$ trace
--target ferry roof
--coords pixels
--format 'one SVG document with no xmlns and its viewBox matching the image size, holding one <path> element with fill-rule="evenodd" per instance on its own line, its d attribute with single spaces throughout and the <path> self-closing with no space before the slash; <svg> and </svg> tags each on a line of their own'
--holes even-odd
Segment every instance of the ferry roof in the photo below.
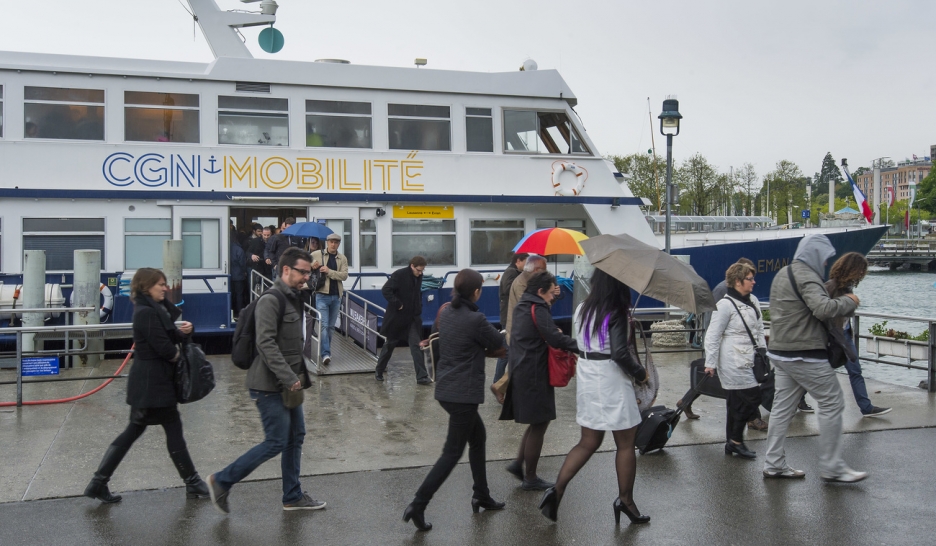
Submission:
<svg viewBox="0 0 936 546">
<path fill-rule="evenodd" d="M 103 75 L 192 79 L 232 82 L 258 82 L 284 85 L 313 86 L 424 92 L 563 99 L 573 106 L 577 104 L 576 98 L 557 70 L 542 70 L 493 73 L 441 70 L 282 60 L 221 57 L 210 63 L 204 63 L 16 52 L 0 52 L 0 70 L 16 70 Z"/>
</svg>

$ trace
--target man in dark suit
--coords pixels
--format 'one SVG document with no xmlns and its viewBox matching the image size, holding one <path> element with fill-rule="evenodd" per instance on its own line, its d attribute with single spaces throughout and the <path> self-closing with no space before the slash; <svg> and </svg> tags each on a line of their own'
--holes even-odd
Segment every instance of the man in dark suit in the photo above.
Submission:
<svg viewBox="0 0 936 546">
<path fill-rule="evenodd" d="M 386 339 L 378 359 L 375 374 L 376 381 L 384 381 L 383 375 L 394 349 L 400 341 L 406 341 L 410 348 L 414 363 L 418 384 L 423 385 L 431 384 L 420 347 L 422 339 L 422 302 L 421 287 L 423 272 L 427 264 L 423 256 L 414 256 L 408 266 L 394 272 L 382 288 L 382 293 L 388 303 L 385 315 L 380 332 Z"/>
<path fill-rule="evenodd" d="M 269 239 L 266 244 L 265 251 L 266 263 L 272 267 L 274 276 L 280 276 L 277 267 L 280 258 L 287 248 L 294 247 L 302 247 L 302 239 L 298 237 L 283 234 L 282 231 L 296 223 L 295 217 L 287 217 L 281 225 L 280 232 Z"/>
</svg>

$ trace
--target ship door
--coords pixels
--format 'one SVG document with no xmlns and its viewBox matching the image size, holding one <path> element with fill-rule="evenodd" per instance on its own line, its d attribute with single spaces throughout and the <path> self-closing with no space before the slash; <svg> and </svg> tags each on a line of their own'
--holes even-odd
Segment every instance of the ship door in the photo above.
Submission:
<svg viewBox="0 0 936 546">
<path fill-rule="evenodd" d="M 183 240 L 183 275 L 188 276 L 205 276 L 214 290 L 228 291 L 226 277 L 210 278 L 215 275 L 229 275 L 229 220 L 226 206 L 181 206 L 173 206 L 173 238 Z M 200 282 L 201 286 L 205 286 L 205 282 Z"/>
</svg>

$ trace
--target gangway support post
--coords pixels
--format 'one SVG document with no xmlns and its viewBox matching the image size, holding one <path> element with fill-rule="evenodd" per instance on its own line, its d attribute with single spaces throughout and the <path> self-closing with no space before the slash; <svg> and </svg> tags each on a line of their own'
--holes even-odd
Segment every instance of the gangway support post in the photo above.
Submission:
<svg viewBox="0 0 936 546">
<path fill-rule="evenodd" d="M 44 250 L 24 250 L 23 283 L 22 287 L 23 295 L 23 308 L 36 309 L 45 307 L 45 291 L 46 257 Z M 42 326 L 44 317 L 42 313 L 24 313 L 22 321 L 23 326 Z M 36 348 L 35 333 L 25 333 L 23 337 L 23 352 L 33 352 Z"/>
<path fill-rule="evenodd" d="M 162 270 L 166 278 L 169 291 L 166 298 L 172 303 L 178 305 L 182 300 L 182 267 L 183 245 L 181 240 L 166 240 L 163 246 L 163 266 Z"/>
<path fill-rule="evenodd" d="M 74 275 L 72 301 L 73 307 L 93 307 L 93 311 L 81 311 L 74 313 L 73 324 L 78 325 L 100 325 L 100 304 L 101 254 L 100 250 L 74 250 Z M 87 339 L 86 351 L 72 357 L 72 365 L 78 364 L 82 366 L 96 367 L 101 360 L 101 353 L 105 347 L 102 339 Z M 80 348 L 82 341 L 72 341 L 73 348 Z"/>
</svg>

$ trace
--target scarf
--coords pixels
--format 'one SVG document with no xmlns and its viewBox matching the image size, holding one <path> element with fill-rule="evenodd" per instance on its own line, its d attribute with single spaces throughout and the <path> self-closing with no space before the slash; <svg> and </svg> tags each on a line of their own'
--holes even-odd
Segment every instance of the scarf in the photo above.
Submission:
<svg viewBox="0 0 936 546">
<path fill-rule="evenodd" d="M 735 289 L 731 287 L 727 287 L 727 295 L 745 304 L 755 310 L 757 318 L 760 318 L 760 310 L 752 302 L 750 294 L 743 296 Z"/>
</svg>

